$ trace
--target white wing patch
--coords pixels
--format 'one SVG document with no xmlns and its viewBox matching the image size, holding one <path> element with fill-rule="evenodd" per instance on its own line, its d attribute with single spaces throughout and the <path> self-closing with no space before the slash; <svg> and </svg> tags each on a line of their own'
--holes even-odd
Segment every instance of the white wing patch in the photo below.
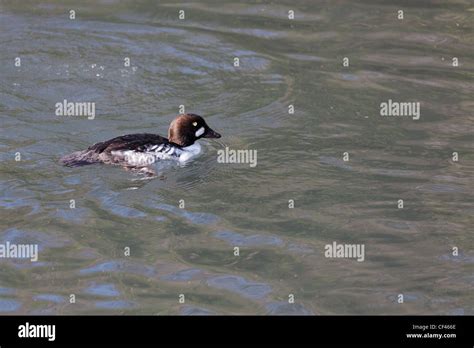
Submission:
<svg viewBox="0 0 474 348">
<path fill-rule="evenodd" d="M 205 131 L 204 127 L 199 128 L 195 133 L 195 136 L 198 137 L 202 135 Z"/>
</svg>

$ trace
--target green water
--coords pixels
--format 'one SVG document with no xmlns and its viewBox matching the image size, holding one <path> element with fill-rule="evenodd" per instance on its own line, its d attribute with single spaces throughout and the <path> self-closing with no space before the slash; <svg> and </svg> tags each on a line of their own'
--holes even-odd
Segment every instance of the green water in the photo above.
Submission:
<svg viewBox="0 0 474 348">
<path fill-rule="evenodd" d="M 0 259 L 0 313 L 10 314 L 474 314 L 474 216 L 473 84 L 474 44 L 474 4 L 469 1 L 311 1 L 185 2 L 159 1 L 0 1 L 0 208 L 0 242 L 38 244 L 39 260 Z M 63 167 L 56 162 L 61 156 L 118 135 L 145 131 L 165 135 L 169 124 L 181 106 L 204 117 L 210 126 L 224 136 L 217 141 L 202 140 L 203 154 L 185 166 L 161 167 L 157 178 L 147 180 L 113 166 Z M 96 102 L 96 118 L 55 116 L 55 104 L 64 100 Z M 389 100 L 421 103 L 421 118 L 380 116 L 380 104 Z M 258 165 L 217 163 L 217 151 L 224 148 L 258 150 Z M 325 246 L 334 242 L 365 245 L 365 260 L 325 257 Z M 76 10 L 76 19 L 69 19 L 70 9 Z M 295 20 L 288 19 L 288 10 L 295 12 Z M 291 293 L 296 303 L 287 303 Z M 186 19 L 177 18 L 183 9 Z M 18 56 L 22 66 L 14 66 Z M 342 66 L 346 56 L 350 66 Z"/>
</svg>

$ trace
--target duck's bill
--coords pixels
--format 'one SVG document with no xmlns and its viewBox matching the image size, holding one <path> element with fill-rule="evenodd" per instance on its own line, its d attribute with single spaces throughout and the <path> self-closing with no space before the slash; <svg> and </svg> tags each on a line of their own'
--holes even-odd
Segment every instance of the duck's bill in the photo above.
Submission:
<svg viewBox="0 0 474 348">
<path fill-rule="evenodd" d="M 203 138 L 221 138 L 221 135 L 218 133 L 209 128 L 208 128 L 204 135 L 203 134 Z"/>
</svg>

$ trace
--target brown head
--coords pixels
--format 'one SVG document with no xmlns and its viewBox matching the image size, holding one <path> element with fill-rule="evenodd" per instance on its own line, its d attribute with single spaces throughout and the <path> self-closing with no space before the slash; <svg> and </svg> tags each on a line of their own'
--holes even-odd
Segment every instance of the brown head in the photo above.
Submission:
<svg viewBox="0 0 474 348">
<path fill-rule="evenodd" d="M 210 128 L 201 116 L 194 114 L 180 114 L 171 122 L 168 134 L 168 140 L 183 147 L 190 146 L 197 140 L 201 138 L 219 138 L 222 136 Z"/>
</svg>

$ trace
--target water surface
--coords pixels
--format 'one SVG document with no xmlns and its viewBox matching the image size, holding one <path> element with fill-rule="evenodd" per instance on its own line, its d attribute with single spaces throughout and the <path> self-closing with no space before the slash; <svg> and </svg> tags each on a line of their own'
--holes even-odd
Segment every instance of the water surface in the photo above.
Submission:
<svg viewBox="0 0 474 348">
<path fill-rule="evenodd" d="M 39 261 L 0 259 L 0 313 L 5 314 L 172 314 L 195 315 L 236 314 L 474 314 L 474 254 L 473 249 L 474 181 L 473 120 L 474 7 L 471 1 L 400 1 L 398 5 L 389 2 L 355 1 L 200 2 L 144 1 L 0 1 L 0 187 L 0 242 L 38 243 Z M 204 116 L 212 128 L 224 135 L 219 141 L 202 141 L 204 154 L 185 167 L 170 166 L 160 169 L 159 177 L 148 181 L 117 168 L 98 165 L 72 169 L 59 166 L 60 156 L 120 134 L 139 132 L 165 133 L 180 106 Z M 421 119 L 380 117 L 380 103 L 389 100 L 421 102 Z M 325 258 L 324 246 L 333 242 L 365 244 L 365 261 Z M 258 166 L 217 164 L 217 150 L 225 148 L 258 150 Z M 55 104 L 64 100 L 96 102 L 96 118 L 55 116 Z M 69 20 L 69 10 L 76 10 L 76 20 Z M 178 10 L 185 10 L 185 20 L 178 20 Z M 295 20 L 288 20 L 288 10 L 295 10 Z M 404 304 L 397 304 L 397 294 L 404 294 Z M 458 57 L 460 66 L 452 67 L 452 57 Z M 459 162 L 452 161 L 452 152 L 459 152 Z M 397 209 L 397 200 L 404 199 L 404 209 Z M 399 10 L 404 9 L 404 20 L 396 19 Z M 459 256 L 452 256 L 452 247 L 459 247 Z M 295 304 L 288 304 L 289 293 L 295 296 Z M 351 61 L 348 67 L 341 65 L 345 56 Z M 295 114 L 288 114 L 288 105 L 295 106 Z M 14 66 L 16 56 L 21 58 L 21 67 Z M 240 256 L 234 256 L 234 247 L 240 247 Z M 179 294 L 185 294 L 185 303 L 179 303 Z M 124 58 L 130 58 L 130 66 L 124 66 Z M 68 303 L 72 293 L 77 303 Z M 237 56 L 241 66 L 232 64 Z M 69 208 L 73 198 L 77 208 Z"/>
</svg>

